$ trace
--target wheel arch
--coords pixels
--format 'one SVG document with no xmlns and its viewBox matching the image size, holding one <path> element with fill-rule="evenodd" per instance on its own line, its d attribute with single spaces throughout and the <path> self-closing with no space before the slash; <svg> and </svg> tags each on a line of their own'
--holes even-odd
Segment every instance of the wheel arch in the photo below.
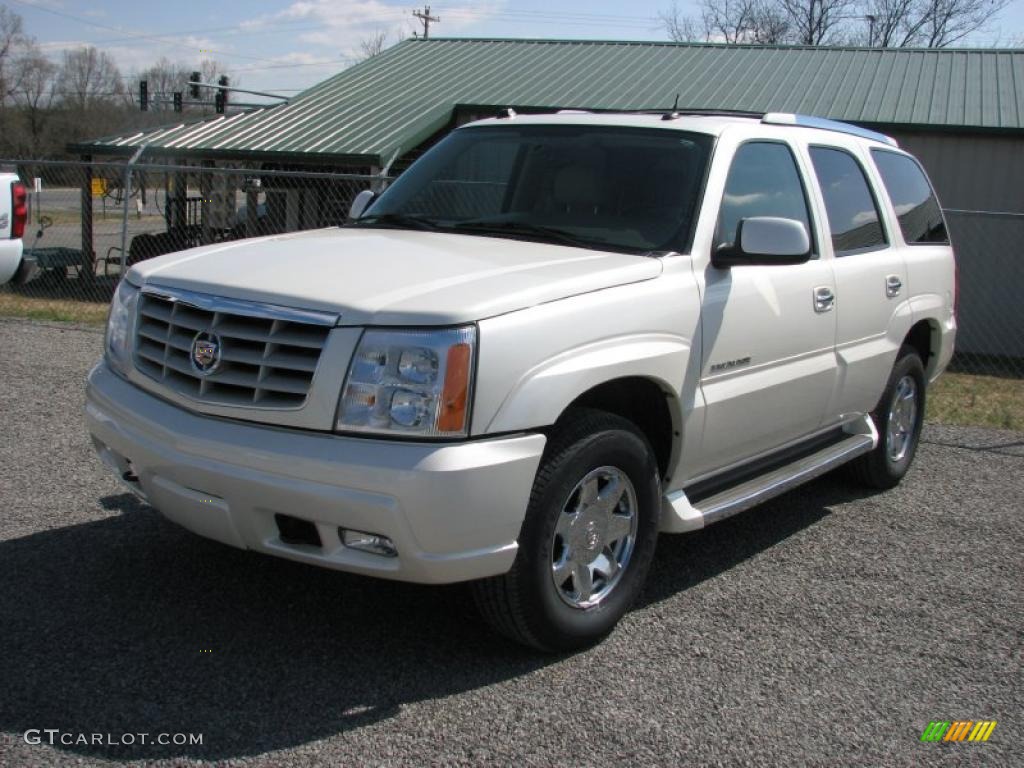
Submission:
<svg viewBox="0 0 1024 768">
<path fill-rule="evenodd" d="M 678 397 L 661 382 L 651 378 L 640 376 L 627 376 L 609 380 L 594 386 L 582 393 L 566 406 L 559 419 L 574 408 L 583 407 L 592 408 L 617 415 L 633 423 L 646 438 L 654 453 L 662 480 L 670 479 L 677 461 L 682 432 L 682 413 Z"/>
<path fill-rule="evenodd" d="M 905 336 L 903 344 L 911 347 L 917 351 L 924 365 L 926 381 L 931 379 L 938 364 L 938 353 L 941 348 L 941 328 L 938 321 L 932 318 L 923 318 L 916 321 Z"/>
<path fill-rule="evenodd" d="M 692 348 L 687 340 L 675 334 L 643 333 L 607 339 L 563 352 L 532 367 L 513 384 L 503 383 L 504 395 L 494 411 L 476 415 L 485 425 L 481 433 L 548 430 L 572 407 L 582 405 L 599 408 L 631 420 L 645 434 L 655 450 L 663 478 L 671 478 L 678 461 L 683 435 L 682 393 Z M 668 425 L 667 429 L 656 426 L 660 422 Z"/>
</svg>

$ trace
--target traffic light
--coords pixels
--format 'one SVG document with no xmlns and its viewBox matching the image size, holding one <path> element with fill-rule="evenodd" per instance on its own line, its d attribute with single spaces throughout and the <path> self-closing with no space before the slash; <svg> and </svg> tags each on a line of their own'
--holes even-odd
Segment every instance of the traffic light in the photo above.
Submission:
<svg viewBox="0 0 1024 768">
<path fill-rule="evenodd" d="M 193 71 L 191 74 L 189 86 L 190 97 L 197 100 L 200 96 L 200 91 L 199 84 L 201 81 L 201 72 L 197 71 Z"/>
<path fill-rule="evenodd" d="M 148 99 L 148 82 L 145 80 L 141 80 L 139 86 L 139 95 L 140 111 L 148 111 L 149 100 Z"/>
<path fill-rule="evenodd" d="M 173 106 L 174 112 L 179 113 L 183 112 L 183 96 L 182 92 L 175 91 L 177 92 L 173 92 Z"/>
<path fill-rule="evenodd" d="M 223 87 L 219 91 L 221 98 L 219 113 L 225 113 L 228 102 L 228 91 L 226 89 L 229 85 L 229 77 L 226 75 L 221 75 L 218 81 L 219 85 Z"/>
</svg>

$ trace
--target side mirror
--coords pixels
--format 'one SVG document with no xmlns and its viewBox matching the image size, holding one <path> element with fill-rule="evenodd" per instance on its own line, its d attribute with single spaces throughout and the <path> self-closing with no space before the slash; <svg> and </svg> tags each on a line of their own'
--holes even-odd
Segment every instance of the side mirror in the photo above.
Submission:
<svg viewBox="0 0 1024 768">
<path fill-rule="evenodd" d="M 775 217 L 751 217 L 740 221 L 737 228 L 736 243 L 719 246 L 712 254 L 711 265 L 721 269 L 744 265 L 786 265 L 806 262 L 810 257 L 810 239 L 805 225 L 797 220 Z"/>
<path fill-rule="evenodd" d="M 360 218 L 375 198 L 375 193 L 371 190 L 362 190 L 356 196 L 351 204 L 348 217 L 351 222 Z"/>
</svg>

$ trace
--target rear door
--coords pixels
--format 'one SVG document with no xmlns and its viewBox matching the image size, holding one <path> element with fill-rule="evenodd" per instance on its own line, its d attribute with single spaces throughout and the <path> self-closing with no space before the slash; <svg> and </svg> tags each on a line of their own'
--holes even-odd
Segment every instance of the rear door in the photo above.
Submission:
<svg viewBox="0 0 1024 768">
<path fill-rule="evenodd" d="M 810 143 L 808 151 L 818 190 L 825 208 L 828 236 L 822 246 L 831 252 L 836 286 L 836 350 L 839 378 L 826 420 L 838 422 L 850 415 L 872 411 L 880 398 L 902 341 L 911 325 L 907 271 L 900 251 L 887 229 L 867 159 L 855 144 L 845 146 Z"/>
</svg>

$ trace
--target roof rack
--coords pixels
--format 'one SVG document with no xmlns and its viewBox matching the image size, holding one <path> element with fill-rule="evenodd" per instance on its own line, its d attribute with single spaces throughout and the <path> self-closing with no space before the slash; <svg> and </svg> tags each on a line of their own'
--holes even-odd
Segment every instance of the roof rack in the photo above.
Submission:
<svg viewBox="0 0 1024 768">
<path fill-rule="evenodd" d="M 682 108 L 674 107 L 669 109 L 651 109 L 617 110 L 612 111 L 630 114 L 661 115 L 666 120 L 670 120 L 685 116 L 732 117 L 749 118 L 761 120 L 765 113 L 752 111 L 708 108 Z"/>
<path fill-rule="evenodd" d="M 766 113 L 751 111 L 708 108 L 674 108 L 648 109 L 586 109 L 574 108 L 557 110 L 556 114 L 621 114 L 662 115 L 666 120 L 684 116 L 712 116 L 749 118 L 761 120 Z"/>
<path fill-rule="evenodd" d="M 897 141 L 893 138 L 884 134 L 852 124 L 839 121 L 811 116 L 788 113 L 766 113 L 760 118 L 763 124 L 786 125 L 827 130 L 853 135 L 887 144 L 894 147 L 898 147 Z"/>
</svg>

